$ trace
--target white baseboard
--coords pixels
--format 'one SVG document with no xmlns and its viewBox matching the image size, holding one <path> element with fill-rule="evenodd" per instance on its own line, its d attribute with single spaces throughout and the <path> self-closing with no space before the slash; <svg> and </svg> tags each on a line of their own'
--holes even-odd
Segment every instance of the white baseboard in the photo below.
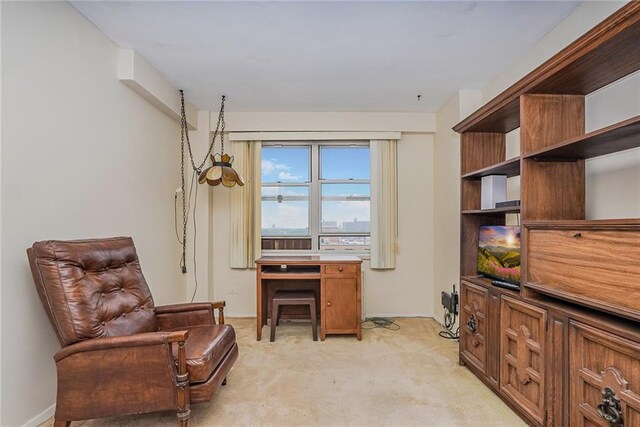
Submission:
<svg viewBox="0 0 640 427">
<path fill-rule="evenodd" d="M 225 310 L 224 314 L 225 318 L 256 318 L 256 314 L 254 313 L 243 313 L 229 312 L 228 313 L 226 309 Z"/>
<path fill-rule="evenodd" d="M 53 404 L 42 412 L 31 419 L 24 424 L 24 427 L 36 427 L 43 423 L 53 416 L 55 412 L 55 406 L 57 405 Z"/>
</svg>

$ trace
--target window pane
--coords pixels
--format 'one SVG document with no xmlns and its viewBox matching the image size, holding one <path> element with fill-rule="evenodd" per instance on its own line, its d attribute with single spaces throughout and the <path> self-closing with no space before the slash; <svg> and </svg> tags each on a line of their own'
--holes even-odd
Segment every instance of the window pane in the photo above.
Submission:
<svg viewBox="0 0 640 427">
<path fill-rule="evenodd" d="M 274 147 L 264 146 L 262 149 L 262 159 L 261 163 L 262 177 L 262 182 L 310 182 L 310 147 Z"/>
<path fill-rule="evenodd" d="M 366 251 L 370 250 L 370 236 L 320 236 L 320 250 Z"/>
<path fill-rule="evenodd" d="M 264 186 L 262 189 L 262 236 L 309 236 L 309 190 L 307 186 L 300 187 L 284 186 L 280 187 L 276 186 Z"/>
<path fill-rule="evenodd" d="M 322 184 L 321 215 L 321 233 L 370 233 L 370 184 Z"/>
<path fill-rule="evenodd" d="M 320 152 L 321 158 L 321 179 L 362 179 L 366 180 L 370 179 L 370 155 L 368 146 L 354 147 L 339 147 L 321 146 Z"/>
</svg>

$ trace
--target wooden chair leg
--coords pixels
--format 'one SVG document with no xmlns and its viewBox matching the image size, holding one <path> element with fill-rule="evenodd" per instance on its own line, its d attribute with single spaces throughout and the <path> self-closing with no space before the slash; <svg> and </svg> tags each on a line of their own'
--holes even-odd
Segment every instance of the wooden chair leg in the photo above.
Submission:
<svg viewBox="0 0 640 427">
<path fill-rule="evenodd" d="M 274 342 L 275 340 L 276 325 L 277 323 L 279 309 L 279 305 L 275 302 L 272 307 L 271 320 L 270 342 Z"/>
<path fill-rule="evenodd" d="M 317 331 L 317 321 L 316 310 L 315 301 L 309 304 L 312 329 L 313 335 L 313 340 L 316 341 L 318 340 Z"/>
<path fill-rule="evenodd" d="M 54 427 L 69 427 L 71 423 L 70 421 L 59 420 L 55 419 L 57 420 L 54 420 Z"/>
<path fill-rule="evenodd" d="M 178 361 L 176 394 L 177 418 L 181 427 L 188 427 L 188 422 L 190 414 L 190 394 L 187 368 L 186 361 L 186 354 L 185 341 L 183 340 L 178 341 Z"/>
<path fill-rule="evenodd" d="M 276 326 L 279 326 L 280 316 L 281 313 L 279 309 L 278 310 L 276 314 Z"/>
</svg>

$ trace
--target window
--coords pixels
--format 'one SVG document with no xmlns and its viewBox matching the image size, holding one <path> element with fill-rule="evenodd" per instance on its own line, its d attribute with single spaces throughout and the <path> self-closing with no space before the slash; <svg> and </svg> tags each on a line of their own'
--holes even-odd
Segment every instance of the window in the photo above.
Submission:
<svg viewBox="0 0 640 427">
<path fill-rule="evenodd" d="M 370 158 L 368 143 L 329 143 L 262 144 L 262 250 L 275 250 L 368 251 L 370 246 Z"/>
</svg>

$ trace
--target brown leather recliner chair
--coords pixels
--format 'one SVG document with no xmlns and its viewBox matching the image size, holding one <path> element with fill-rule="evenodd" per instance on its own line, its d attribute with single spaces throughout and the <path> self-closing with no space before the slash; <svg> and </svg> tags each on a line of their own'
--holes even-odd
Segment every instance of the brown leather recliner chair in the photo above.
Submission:
<svg viewBox="0 0 640 427">
<path fill-rule="evenodd" d="M 209 401 L 218 388 L 226 382 L 226 377 L 238 355 L 235 332 L 231 326 L 224 324 L 224 302 L 180 304 L 156 307 L 142 272 L 132 239 L 127 237 L 91 240 L 36 242 L 27 252 L 38 294 L 63 348 L 55 354 L 58 381 L 55 426 L 68 426 L 71 421 L 120 415 L 175 409 L 181 426 L 187 426 L 191 403 Z M 219 309 L 219 325 L 215 322 L 214 309 Z"/>
</svg>

